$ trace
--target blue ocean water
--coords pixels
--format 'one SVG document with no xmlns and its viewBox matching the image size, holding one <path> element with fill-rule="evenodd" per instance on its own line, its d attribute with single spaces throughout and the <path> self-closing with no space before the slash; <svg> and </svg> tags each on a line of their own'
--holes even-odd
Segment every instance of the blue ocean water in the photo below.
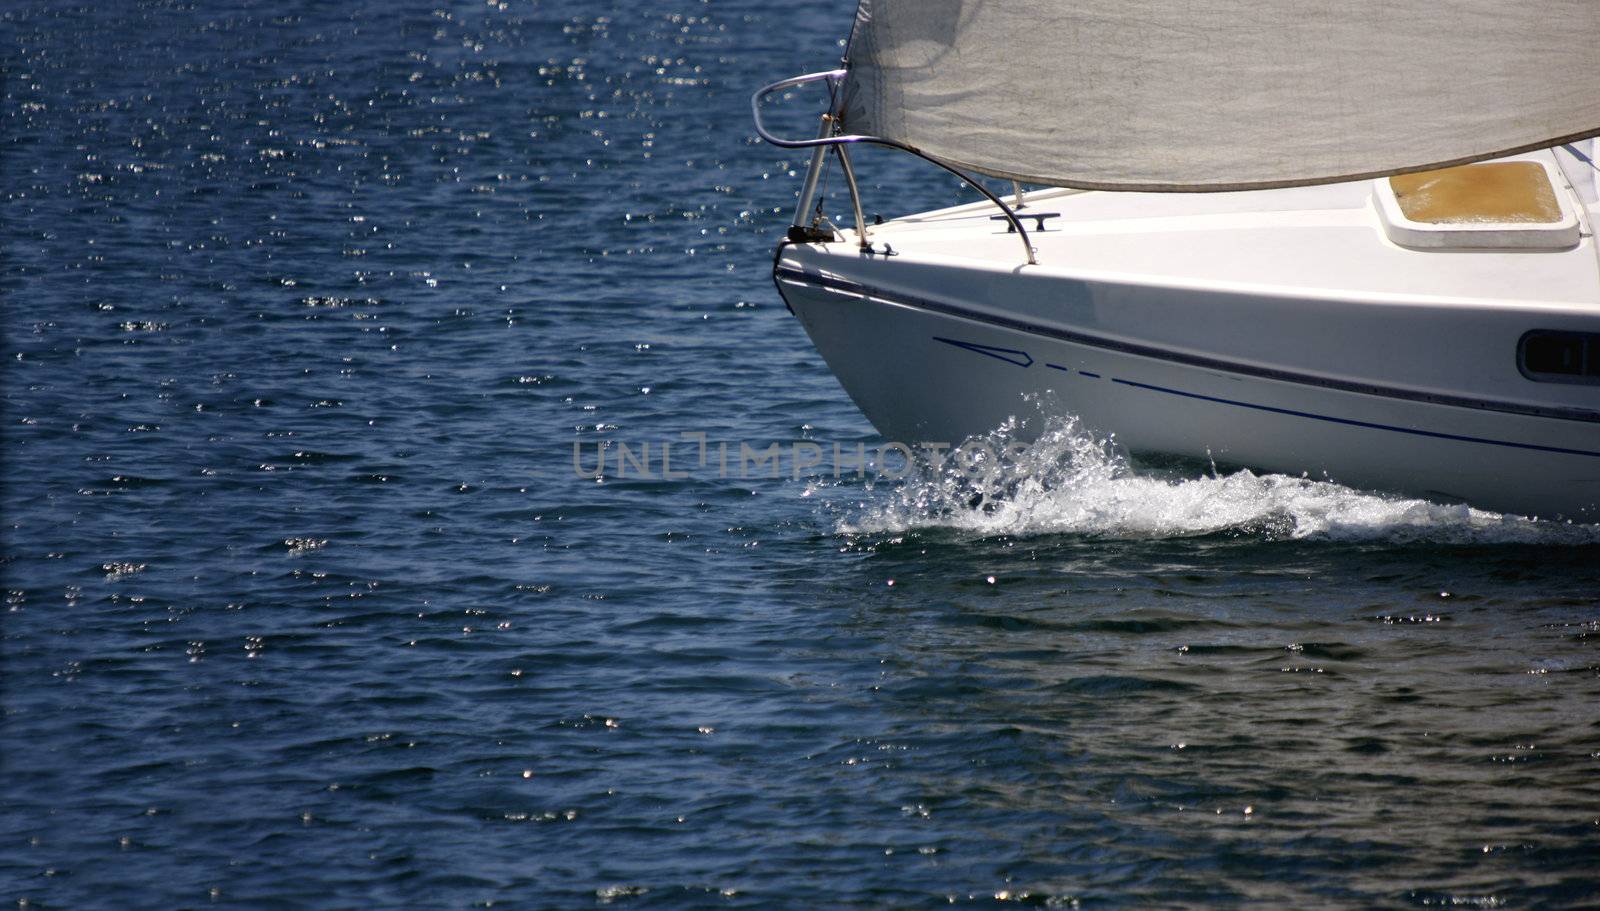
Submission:
<svg viewBox="0 0 1600 911">
<path fill-rule="evenodd" d="M 804 162 L 755 140 L 747 94 L 765 81 L 833 65 L 855 4 L 724 2 L 136 2 L 76 5 L 21 2 L 4 7 L 0 239 L 3 350 L 0 490 L 0 898 L 21 907 L 883 907 L 1030 904 L 1051 907 L 1600 907 L 1600 531 L 1386 498 L 1304 479 L 1137 472 L 1068 422 L 1029 451 L 1038 470 L 978 508 L 960 479 L 928 471 L 899 481 L 834 475 L 834 452 L 880 445 L 776 297 L 768 271 Z M 859 161 L 870 199 L 895 213 L 976 198 L 916 163 L 868 153 Z M 742 446 L 779 445 L 781 477 L 744 469 Z M 815 443 L 822 465 L 795 472 L 796 443 Z"/>
</svg>

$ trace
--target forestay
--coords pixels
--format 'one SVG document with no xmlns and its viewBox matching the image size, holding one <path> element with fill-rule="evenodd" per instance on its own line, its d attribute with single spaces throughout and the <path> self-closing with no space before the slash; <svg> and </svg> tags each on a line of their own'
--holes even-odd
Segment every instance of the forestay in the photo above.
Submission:
<svg viewBox="0 0 1600 911">
<path fill-rule="evenodd" d="M 862 0 L 848 52 L 844 129 L 902 142 L 948 163 L 990 175 L 1044 184 L 1122 190 L 1226 190 L 1329 182 L 1471 161 L 1600 134 L 1600 0 L 1200 0 Z"/>
</svg>

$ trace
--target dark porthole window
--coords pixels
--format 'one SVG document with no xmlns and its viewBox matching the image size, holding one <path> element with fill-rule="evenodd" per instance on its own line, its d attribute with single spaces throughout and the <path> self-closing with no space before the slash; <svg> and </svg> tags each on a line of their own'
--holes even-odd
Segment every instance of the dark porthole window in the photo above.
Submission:
<svg viewBox="0 0 1600 911">
<path fill-rule="evenodd" d="M 1589 383 L 1600 384 L 1600 333 L 1585 333 L 1550 330 L 1533 330 L 1523 335 L 1518 345 L 1518 367 L 1525 376 L 1535 381 Z"/>
</svg>

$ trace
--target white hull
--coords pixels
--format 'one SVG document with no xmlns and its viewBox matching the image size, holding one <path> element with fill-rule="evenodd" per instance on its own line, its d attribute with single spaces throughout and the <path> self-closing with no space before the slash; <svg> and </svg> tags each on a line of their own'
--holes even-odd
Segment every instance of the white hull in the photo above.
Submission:
<svg viewBox="0 0 1600 911">
<path fill-rule="evenodd" d="M 1531 329 L 1600 333 L 1600 265 L 1589 233 L 1576 248 L 1555 253 L 1442 253 L 1405 250 L 1380 239 L 1365 213 L 1319 209 L 1297 233 L 1281 211 L 1241 215 L 1225 196 L 1263 198 L 1261 193 L 1207 197 L 1234 207 L 1233 226 L 1192 234 L 1091 218 L 1075 233 L 1069 208 L 1082 194 L 1033 204 L 1063 213 L 1067 229 L 1038 237 L 1041 266 L 1020 267 L 1005 251 L 1017 238 L 982 230 L 987 247 L 969 242 L 955 257 L 934 222 L 956 227 L 963 210 L 922 216 L 898 233 L 892 221 L 870 239 L 891 241 L 897 256 L 865 256 L 851 243 L 789 245 L 778 258 L 777 286 L 846 390 L 881 433 L 896 441 L 952 443 L 992 430 L 1009 417 L 1034 418 L 1043 409 L 1074 414 L 1136 454 L 1163 454 L 1232 464 L 1525 515 L 1600 522 L 1600 385 L 1536 382 L 1518 369 L 1517 340 Z M 1276 219 L 1273 259 L 1236 263 L 1251 217 Z M 1233 262 L 1216 262 L 1201 276 L 1193 246 L 1233 247 Z M 1380 255 L 1329 266 L 1328 256 L 1363 241 Z M 1140 273 L 1118 268 L 1108 245 L 1154 264 Z M 1288 280 L 1298 242 L 1310 245 L 1303 281 Z M 1322 194 L 1336 188 L 1268 193 Z M 1180 196 L 1181 207 L 1208 204 Z M 1123 237 L 1107 241 L 1108 225 Z"/>
</svg>

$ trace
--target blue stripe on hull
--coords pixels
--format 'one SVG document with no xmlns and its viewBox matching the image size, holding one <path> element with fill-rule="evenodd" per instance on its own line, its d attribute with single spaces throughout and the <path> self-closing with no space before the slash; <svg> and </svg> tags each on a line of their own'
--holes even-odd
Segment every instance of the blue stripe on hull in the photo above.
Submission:
<svg viewBox="0 0 1600 911">
<path fill-rule="evenodd" d="M 1600 458 L 1600 452 L 1492 439 L 1409 428 L 1319 414 L 1211 396 L 1113 377 L 1113 383 L 1146 390 L 1233 406 L 1345 425 L 1414 435 L 1426 437 L 1572 455 Z"/>
<path fill-rule="evenodd" d="M 1394 399 L 1478 410 L 1589 423 L 1600 423 L 1600 411 L 1571 407 L 1526 405 L 1520 403 L 1438 394 L 1311 375 L 1174 351 L 1157 347 L 1120 341 L 977 311 L 921 297 L 886 291 L 843 279 L 811 274 L 796 269 L 779 266 L 774 271 L 774 279 L 790 281 L 946 315 L 1046 338 L 1212 370 Z"/>
</svg>

